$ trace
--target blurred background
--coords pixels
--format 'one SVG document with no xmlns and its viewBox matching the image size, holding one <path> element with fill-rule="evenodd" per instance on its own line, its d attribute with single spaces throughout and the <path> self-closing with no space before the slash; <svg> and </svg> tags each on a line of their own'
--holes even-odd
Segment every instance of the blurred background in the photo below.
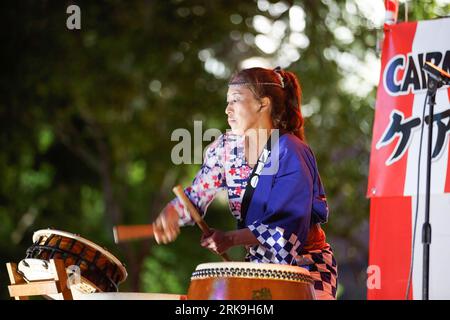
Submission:
<svg viewBox="0 0 450 320">
<path fill-rule="evenodd" d="M 331 210 L 329 222 L 323 226 L 334 249 L 339 268 L 339 299 L 365 299 L 369 227 L 369 201 L 365 198 L 376 89 L 380 70 L 380 44 L 385 11 L 382 0 L 226 1 L 117 1 L 8 1 L 0 3 L 3 26 L 1 34 L 0 167 L 0 298 L 8 300 L 6 262 L 22 260 L 36 230 L 52 228 L 77 234 L 107 249 L 125 263 L 130 277 L 120 287 L 120 291 L 174 293 L 186 293 L 192 272 L 199 263 L 221 261 L 199 245 L 200 232 L 197 227 L 184 228 L 175 243 L 159 246 L 152 239 L 117 245 L 113 243 L 112 226 L 116 224 L 142 224 L 152 222 L 166 203 L 173 198 L 172 187 L 180 183 L 187 187 L 201 165 L 172 164 L 170 151 L 179 141 L 171 141 L 171 133 L 178 128 L 185 128 L 193 134 L 194 121 L 202 121 L 203 132 L 209 128 L 228 129 L 225 115 L 227 80 L 235 70 L 254 66 L 286 68 L 299 76 L 303 90 L 303 114 L 306 120 L 306 138 L 316 155 Z M 449 15 L 450 0 L 418 1 L 401 1 L 398 21 L 430 19 Z M 211 205 L 206 216 L 208 225 L 223 230 L 233 229 L 236 223 L 229 212 L 226 196 L 222 194 Z M 66 27 L 67 7 L 75 3 L 81 10 L 81 30 L 70 30 Z M 236 247 L 230 253 L 235 260 L 243 259 L 244 251 Z M 203 149 L 211 142 L 203 141 Z"/>
</svg>

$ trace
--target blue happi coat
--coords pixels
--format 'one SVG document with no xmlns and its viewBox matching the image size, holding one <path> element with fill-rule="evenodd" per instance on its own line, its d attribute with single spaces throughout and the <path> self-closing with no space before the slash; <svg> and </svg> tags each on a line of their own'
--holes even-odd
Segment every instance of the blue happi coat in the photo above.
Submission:
<svg viewBox="0 0 450 320">
<path fill-rule="evenodd" d="M 328 208 L 323 187 L 320 178 L 315 158 L 309 146 L 294 135 L 289 133 L 282 134 L 278 139 L 272 139 L 270 151 L 259 171 L 257 179 L 252 180 L 255 187 L 244 217 L 241 212 L 244 195 L 248 190 L 249 178 L 253 170 L 245 160 L 244 137 L 228 133 L 222 135 L 207 148 L 204 161 L 191 186 L 185 189 L 186 194 L 201 213 L 205 214 L 208 206 L 219 190 L 227 190 L 230 209 L 234 217 L 253 232 L 260 244 L 248 247 L 247 260 L 255 262 L 287 264 L 297 265 L 298 259 L 302 252 L 311 225 L 318 223 L 326 223 L 328 216 Z M 174 198 L 172 202 L 178 210 L 180 217 L 180 225 L 194 224 L 190 216 L 178 200 Z"/>
</svg>

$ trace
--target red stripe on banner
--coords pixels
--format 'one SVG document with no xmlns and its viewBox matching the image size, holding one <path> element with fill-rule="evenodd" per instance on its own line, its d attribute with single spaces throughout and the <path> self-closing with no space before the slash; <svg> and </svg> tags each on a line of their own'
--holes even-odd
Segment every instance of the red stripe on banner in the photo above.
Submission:
<svg viewBox="0 0 450 320">
<path fill-rule="evenodd" d="M 405 299 L 407 287 L 411 255 L 412 223 L 412 210 L 411 197 L 383 197 L 383 198 L 371 198 L 369 261 L 369 270 L 374 270 L 374 272 L 368 274 L 367 287 L 368 285 L 367 297 L 369 300 L 390 299 Z M 380 281 L 376 283 L 376 271 L 379 270 Z M 412 299 L 412 282 L 409 299 Z M 375 286 L 379 284 L 378 288 Z"/>
<path fill-rule="evenodd" d="M 450 138 L 447 143 L 448 144 L 447 149 L 448 147 L 448 156 L 447 165 L 446 180 L 444 188 L 444 193 L 450 193 L 450 154 Z M 447 90 L 448 95 L 448 99 L 450 102 L 450 86 Z"/>
<path fill-rule="evenodd" d="M 400 54 L 406 57 L 409 52 L 411 52 L 417 25 L 416 21 L 413 23 L 403 23 L 386 27 L 381 63 L 381 73 L 378 87 L 375 110 L 375 118 L 373 130 L 367 197 L 392 196 L 400 196 L 404 194 L 404 189 L 408 151 L 407 150 L 401 159 L 388 166 L 386 162 L 390 157 L 399 141 L 399 137 L 395 137 L 391 143 L 377 150 L 376 146 L 389 124 L 391 112 L 395 109 L 402 112 L 406 118 L 412 116 L 412 109 L 414 98 L 413 94 L 394 96 L 389 95 L 385 89 L 383 78 L 384 69 L 391 58 Z M 404 70 L 399 69 L 397 73 L 397 81 L 404 74 Z M 404 69 L 406 68 L 406 61 L 405 61 Z"/>
</svg>

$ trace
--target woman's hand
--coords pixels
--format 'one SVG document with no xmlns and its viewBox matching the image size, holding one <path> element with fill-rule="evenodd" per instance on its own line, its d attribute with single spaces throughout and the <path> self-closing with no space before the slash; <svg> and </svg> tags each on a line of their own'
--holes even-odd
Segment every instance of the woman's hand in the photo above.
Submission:
<svg viewBox="0 0 450 320">
<path fill-rule="evenodd" d="M 158 217 L 152 225 L 153 227 L 154 235 L 155 239 L 158 244 L 166 244 L 175 240 L 180 232 L 180 228 L 178 223 L 179 217 L 177 212 L 175 208 L 169 203 L 161 212 Z"/>
<path fill-rule="evenodd" d="M 207 235 L 203 234 L 201 238 L 201 246 L 208 249 L 217 254 L 221 254 L 225 252 L 233 246 L 233 242 L 232 238 L 228 232 L 224 232 L 219 230 L 211 229 L 211 233 Z"/>
<path fill-rule="evenodd" d="M 225 252 L 230 248 L 235 246 L 244 245 L 259 245 L 260 243 L 252 232 L 247 228 L 243 228 L 243 229 L 225 232 L 213 229 L 211 229 L 211 233 L 207 235 L 202 235 L 201 242 L 201 246 L 206 248 L 217 254 L 221 254 Z"/>
</svg>

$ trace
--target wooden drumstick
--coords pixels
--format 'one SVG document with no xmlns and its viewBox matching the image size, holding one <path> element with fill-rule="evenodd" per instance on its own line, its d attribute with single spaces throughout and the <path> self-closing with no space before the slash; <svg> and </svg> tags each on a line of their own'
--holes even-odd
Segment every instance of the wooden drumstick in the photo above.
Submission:
<svg viewBox="0 0 450 320">
<path fill-rule="evenodd" d="M 154 235 L 153 230 L 153 226 L 150 224 L 143 224 L 139 225 L 118 225 L 113 227 L 114 240 L 116 244 L 127 241 L 141 239 L 152 238 Z"/>
<path fill-rule="evenodd" d="M 190 200 L 186 195 L 183 190 L 182 186 L 178 185 L 172 189 L 178 198 L 187 209 L 193 219 L 200 228 L 204 234 L 208 234 L 207 235 L 211 233 L 211 231 L 209 227 L 199 213 Z M 220 255 L 224 261 L 231 261 L 231 260 L 227 253 L 223 252 L 225 253 L 220 254 Z"/>
</svg>

